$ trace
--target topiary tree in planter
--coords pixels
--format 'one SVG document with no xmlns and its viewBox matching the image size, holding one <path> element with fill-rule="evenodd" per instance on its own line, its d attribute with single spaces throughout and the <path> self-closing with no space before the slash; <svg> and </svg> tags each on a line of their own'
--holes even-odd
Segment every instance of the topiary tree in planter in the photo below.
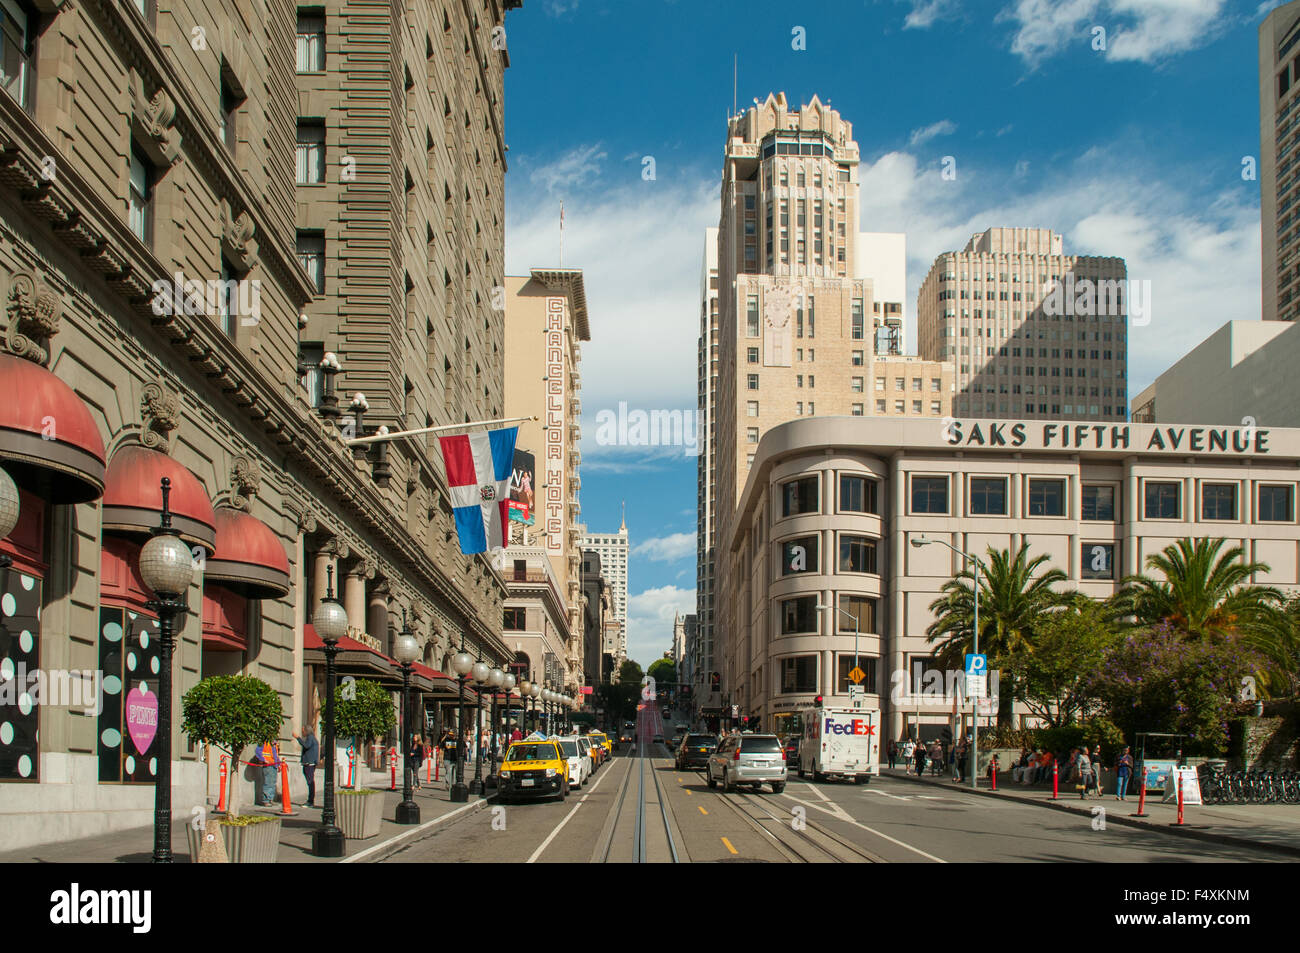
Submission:
<svg viewBox="0 0 1300 953">
<path fill-rule="evenodd" d="M 337 736 L 341 738 L 356 738 L 358 745 L 358 761 L 360 761 L 360 741 L 384 735 L 396 725 L 396 716 L 390 692 L 374 680 L 357 680 L 345 686 L 341 685 L 336 688 L 335 705 L 335 723 Z M 335 757 L 334 752 L 329 752 L 328 757 Z M 359 777 L 354 779 L 354 785 L 359 781 Z"/>
<path fill-rule="evenodd" d="M 260 679 L 243 675 L 206 677 L 183 696 L 182 703 L 182 728 L 191 739 L 205 741 L 227 752 L 231 758 L 227 804 L 227 822 L 238 818 L 237 801 L 239 766 L 243 750 L 248 746 L 272 742 L 278 737 L 283 721 L 280 698 L 272 687 Z"/>
</svg>

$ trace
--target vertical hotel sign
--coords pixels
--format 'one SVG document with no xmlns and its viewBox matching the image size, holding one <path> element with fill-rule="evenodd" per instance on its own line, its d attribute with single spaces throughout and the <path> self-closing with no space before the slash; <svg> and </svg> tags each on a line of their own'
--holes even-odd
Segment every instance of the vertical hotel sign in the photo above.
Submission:
<svg viewBox="0 0 1300 953">
<path fill-rule="evenodd" d="M 566 440 L 565 381 L 565 299 L 561 297 L 547 297 L 546 304 L 545 359 L 546 377 L 545 481 L 544 492 L 546 547 L 548 554 L 563 555 L 565 539 L 565 462 Z"/>
</svg>

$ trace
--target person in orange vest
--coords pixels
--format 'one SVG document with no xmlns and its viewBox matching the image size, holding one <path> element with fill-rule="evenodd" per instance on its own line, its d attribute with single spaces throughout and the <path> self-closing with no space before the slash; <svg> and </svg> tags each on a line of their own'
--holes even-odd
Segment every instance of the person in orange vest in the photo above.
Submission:
<svg viewBox="0 0 1300 953">
<path fill-rule="evenodd" d="M 259 783 L 255 784 L 255 805 L 274 804 L 276 799 L 276 781 L 280 758 L 277 744 L 269 742 L 259 746 L 250 763 L 257 767 L 259 774 Z"/>
</svg>

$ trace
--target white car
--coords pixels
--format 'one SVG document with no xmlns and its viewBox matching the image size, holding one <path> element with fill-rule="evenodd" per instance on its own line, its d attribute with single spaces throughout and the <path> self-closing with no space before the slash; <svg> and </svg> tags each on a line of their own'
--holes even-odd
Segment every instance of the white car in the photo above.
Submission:
<svg viewBox="0 0 1300 953">
<path fill-rule="evenodd" d="M 590 750 L 586 743 L 573 736 L 557 738 L 562 752 L 568 763 L 570 786 L 574 788 L 581 787 L 589 780 L 594 770 L 590 754 Z"/>
</svg>

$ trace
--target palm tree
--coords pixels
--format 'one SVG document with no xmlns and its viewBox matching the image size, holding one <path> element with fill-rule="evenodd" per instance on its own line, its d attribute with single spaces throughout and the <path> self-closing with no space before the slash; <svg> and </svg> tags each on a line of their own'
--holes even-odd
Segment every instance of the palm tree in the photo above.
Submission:
<svg viewBox="0 0 1300 953">
<path fill-rule="evenodd" d="M 1042 614 L 1063 603 L 1067 596 L 1055 592 L 1051 587 L 1068 579 L 1065 573 L 1052 566 L 1036 574 L 1049 557 L 1045 554 L 1029 559 L 1027 543 L 1022 545 L 1013 557 L 1009 550 L 989 550 L 980 577 L 979 614 L 979 644 L 981 651 L 990 657 L 990 669 L 1022 652 L 1032 651 L 1032 636 Z M 951 669 L 963 667 L 965 653 L 971 652 L 974 609 L 973 574 L 970 569 L 964 569 L 941 587 L 942 595 L 928 607 L 935 618 L 927 630 L 928 642 L 938 644 L 935 656 L 939 666 Z M 1014 692 L 1004 689 L 999 692 L 999 724 L 1011 723 Z"/>
<path fill-rule="evenodd" d="M 1115 609 L 1132 618 L 1132 625 L 1145 626 L 1166 622 L 1186 638 L 1199 641 L 1233 641 L 1259 654 L 1265 660 L 1264 670 L 1258 673 L 1268 686 L 1280 687 L 1294 671 L 1296 625 L 1283 609 L 1285 595 L 1277 588 L 1250 584 L 1253 574 L 1271 571 L 1267 563 L 1245 561 L 1245 548 L 1236 545 L 1224 550 L 1226 539 L 1184 538 L 1147 557 L 1146 568 L 1161 572 L 1162 580 L 1145 575 L 1126 576 L 1125 585 L 1114 597 Z"/>
</svg>

